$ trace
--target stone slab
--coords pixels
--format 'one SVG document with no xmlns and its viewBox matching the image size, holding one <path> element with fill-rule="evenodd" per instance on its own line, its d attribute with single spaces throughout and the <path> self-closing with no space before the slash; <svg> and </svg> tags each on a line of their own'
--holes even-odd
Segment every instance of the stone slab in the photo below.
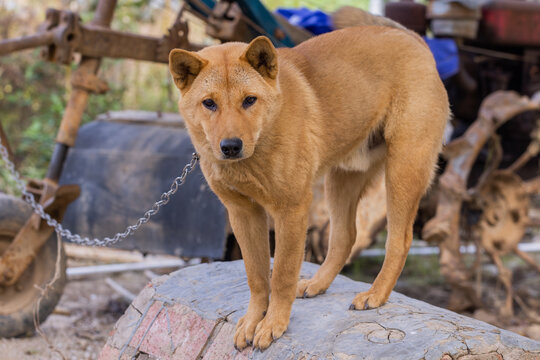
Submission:
<svg viewBox="0 0 540 360">
<path fill-rule="evenodd" d="M 247 349 L 238 353 L 233 346 L 234 326 L 247 309 L 249 294 L 243 261 L 206 264 L 186 268 L 155 280 L 141 292 L 117 323 L 100 356 L 100 360 L 117 359 L 276 359 L 377 359 L 443 359 L 478 360 L 483 359 L 540 360 L 540 342 L 532 340 L 488 324 L 393 292 L 387 304 L 377 309 L 362 311 L 347 310 L 356 293 L 367 290 L 370 285 L 338 276 L 325 294 L 309 299 L 297 299 L 293 306 L 289 328 L 284 335 L 263 352 Z M 302 277 L 312 276 L 319 266 L 315 264 L 303 263 Z"/>
</svg>

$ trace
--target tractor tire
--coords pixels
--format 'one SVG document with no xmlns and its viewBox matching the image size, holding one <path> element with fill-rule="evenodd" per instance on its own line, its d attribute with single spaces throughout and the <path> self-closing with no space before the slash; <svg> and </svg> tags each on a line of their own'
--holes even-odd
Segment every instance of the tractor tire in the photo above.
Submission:
<svg viewBox="0 0 540 360">
<path fill-rule="evenodd" d="M 55 232 L 42 247 L 33 262 L 25 271 L 14 286 L 2 287 L 0 284 L 0 338 L 5 338 L 32 334 L 35 330 L 33 321 L 35 308 L 41 295 L 40 291 L 36 289 L 34 284 L 42 288 L 54 278 L 57 255 L 57 236 Z M 2 254 L 28 219 L 32 213 L 32 208 L 20 199 L 0 193 L 0 255 Z M 52 312 L 60 299 L 66 282 L 66 257 L 62 246 L 60 259 L 61 269 L 60 276 L 52 285 L 39 304 L 39 323 L 43 322 Z"/>
</svg>

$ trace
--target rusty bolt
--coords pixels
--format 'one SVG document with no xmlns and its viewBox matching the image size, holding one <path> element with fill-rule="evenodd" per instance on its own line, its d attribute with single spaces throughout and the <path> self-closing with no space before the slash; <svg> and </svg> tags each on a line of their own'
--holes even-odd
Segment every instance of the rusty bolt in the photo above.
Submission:
<svg viewBox="0 0 540 360">
<path fill-rule="evenodd" d="M 283 40 L 286 36 L 286 34 L 281 29 L 277 28 L 274 33 L 274 36 L 279 40 Z"/>
</svg>

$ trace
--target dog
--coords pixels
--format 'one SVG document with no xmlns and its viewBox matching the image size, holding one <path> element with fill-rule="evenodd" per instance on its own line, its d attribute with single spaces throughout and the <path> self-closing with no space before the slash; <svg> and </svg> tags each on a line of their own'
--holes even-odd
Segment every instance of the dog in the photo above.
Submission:
<svg viewBox="0 0 540 360">
<path fill-rule="evenodd" d="M 268 38 L 261 36 L 248 43 L 226 43 L 205 48 L 197 52 L 175 49 L 170 52 L 169 67 L 175 84 L 180 91 L 179 108 L 196 151 L 200 154 L 200 166 L 209 185 L 228 210 L 229 219 L 243 256 L 251 295 L 247 311 L 237 324 L 233 342 L 238 350 L 250 345 L 263 350 L 287 330 L 294 297 L 313 297 L 326 291 L 347 260 L 356 236 L 355 219 L 357 204 L 371 181 L 384 171 L 387 191 L 388 231 L 386 254 L 382 268 L 369 290 L 355 295 L 350 308 L 359 310 L 377 308 L 386 302 L 403 268 L 412 239 L 412 227 L 420 200 L 432 180 L 446 122 L 450 116 L 447 93 L 438 75 L 433 57 L 423 40 L 410 31 L 390 26 L 361 26 L 347 28 L 314 37 L 293 48 L 275 48 Z M 325 194 L 330 216 L 330 238 L 328 256 L 312 279 L 299 280 L 314 181 L 325 175 Z M 270 257 L 267 215 L 274 220 L 276 241 L 273 269 L 270 277 Z"/>
</svg>

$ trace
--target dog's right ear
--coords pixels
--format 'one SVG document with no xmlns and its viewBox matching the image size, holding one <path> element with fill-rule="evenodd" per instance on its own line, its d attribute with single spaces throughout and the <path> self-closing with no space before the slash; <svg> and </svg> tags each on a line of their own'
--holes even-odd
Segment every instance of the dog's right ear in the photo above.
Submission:
<svg viewBox="0 0 540 360">
<path fill-rule="evenodd" d="M 275 48 L 271 41 L 266 36 L 260 36 L 251 41 L 241 58 L 239 59 L 246 61 L 258 72 L 264 77 L 267 77 L 274 80 L 277 77 L 278 69 L 277 53 Z"/>
<path fill-rule="evenodd" d="M 208 62 L 197 54 L 192 52 L 181 49 L 173 49 L 169 55 L 169 67 L 175 83 L 178 88 L 183 91 L 189 87 L 202 69 Z"/>
</svg>

